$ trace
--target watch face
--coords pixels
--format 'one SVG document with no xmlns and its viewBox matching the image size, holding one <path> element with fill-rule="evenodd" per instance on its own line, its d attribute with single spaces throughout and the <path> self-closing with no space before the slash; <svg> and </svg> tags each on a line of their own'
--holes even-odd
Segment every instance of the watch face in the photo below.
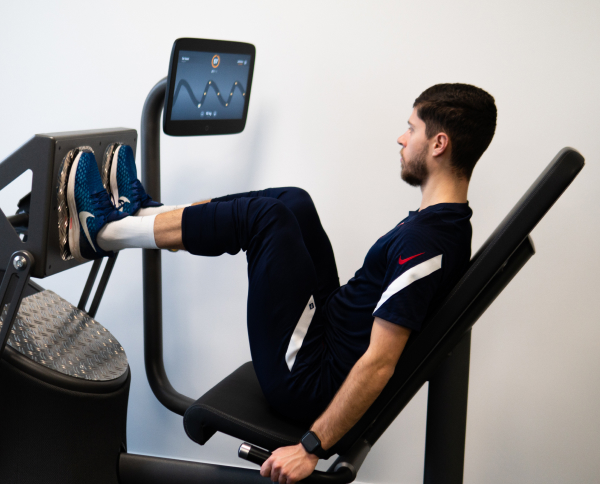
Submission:
<svg viewBox="0 0 600 484">
<path fill-rule="evenodd" d="M 307 452 L 312 453 L 315 449 L 320 447 L 320 442 L 316 436 L 311 432 L 309 432 L 302 438 L 302 443 L 305 448 Z"/>
</svg>

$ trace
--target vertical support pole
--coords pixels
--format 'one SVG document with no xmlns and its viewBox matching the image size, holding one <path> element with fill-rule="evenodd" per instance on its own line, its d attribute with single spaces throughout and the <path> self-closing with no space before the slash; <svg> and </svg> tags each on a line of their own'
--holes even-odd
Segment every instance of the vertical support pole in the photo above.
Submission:
<svg viewBox="0 0 600 484">
<path fill-rule="evenodd" d="M 150 386 L 158 400 L 167 408 L 182 416 L 194 400 L 179 393 L 172 386 L 168 378 L 164 367 L 162 329 L 162 291 L 161 250 L 143 249 L 142 253 L 143 267 L 144 351 L 146 372 Z M 160 145 L 161 115 L 165 99 L 166 87 L 166 78 L 157 83 L 152 89 L 148 95 L 143 108 L 141 128 L 142 183 L 149 195 L 156 201 L 160 201 Z"/>
<path fill-rule="evenodd" d="M 440 365 L 429 382 L 424 474 L 424 484 L 462 484 L 463 480 L 469 373 L 471 329 L 462 338 L 452 352 Z"/>
</svg>

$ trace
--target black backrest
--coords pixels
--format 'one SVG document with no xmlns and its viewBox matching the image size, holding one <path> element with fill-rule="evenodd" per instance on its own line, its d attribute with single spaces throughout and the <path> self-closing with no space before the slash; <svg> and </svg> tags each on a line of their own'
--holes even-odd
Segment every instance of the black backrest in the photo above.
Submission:
<svg viewBox="0 0 600 484">
<path fill-rule="evenodd" d="M 584 165 L 584 159 L 575 149 L 563 148 L 491 235 L 473 258 L 466 273 L 428 321 L 423 331 L 415 336 L 400 358 L 394 375 L 382 393 L 361 419 L 331 450 L 336 453 L 343 453 L 361 437 L 372 445 L 429 378 L 437 366 L 442 361 L 533 253 L 533 246 L 528 235 L 578 174 Z"/>
</svg>

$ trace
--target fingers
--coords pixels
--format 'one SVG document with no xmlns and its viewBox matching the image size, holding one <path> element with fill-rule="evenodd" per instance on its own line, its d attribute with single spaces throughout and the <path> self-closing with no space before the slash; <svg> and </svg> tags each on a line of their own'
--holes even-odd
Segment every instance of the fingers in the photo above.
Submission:
<svg viewBox="0 0 600 484">
<path fill-rule="evenodd" d="M 271 470 L 274 458 L 271 456 L 263 463 L 261 467 L 260 474 L 263 477 L 270 477 L 271 475 Z"/>
<path fill-rule="evenodd" d="M 261 467 L 260 474 L 263 477 L 270 477 L 272 482 L 276 482 L 280 484 L 295 484 L 296 481 L 288 476 L 283 470 L 283 463 L 281 460 L 277 460 L 275 455 L 266 460 Z"/>
<path fill-rule="evenodd" d="M 270 477 L 272 482 L 277 482 L 280 484 L 287 484 L 287 480 L 286 476 L 281 473 L 281 466 L 275 464 L 275 461 L 273 457 L 270 457 L 261 467 L 260 475 L 263 477 Z"/>
<path fill-rule="evenodd" d="M 301 444 L 297 445 L 276 449 L 269 458 L 265 461 L 261 467 L 260 475 L 264 477 L 270 477 L 271 481 L 281 484 L 294 484 L 299 481 L 310 475 L 314 470 L 318 461 L 317 457 L 311 454 L 307 454 Z"/>
</svg>

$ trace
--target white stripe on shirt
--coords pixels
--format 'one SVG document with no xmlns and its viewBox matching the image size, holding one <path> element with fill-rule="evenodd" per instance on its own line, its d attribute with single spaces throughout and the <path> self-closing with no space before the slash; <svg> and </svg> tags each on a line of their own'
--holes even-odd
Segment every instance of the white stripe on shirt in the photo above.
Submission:
<svg viewBox="0 0 600 484">
<path fill-rule="evenodd" d="M 393 281 L 382 295 L 374 311 L 374 313 L 391 297 L 414 282 L 425 277 L 438 270 L 442 267 L 442 254 L 439 255 L 417 265 L 404 272 Z"/>
</svg>

